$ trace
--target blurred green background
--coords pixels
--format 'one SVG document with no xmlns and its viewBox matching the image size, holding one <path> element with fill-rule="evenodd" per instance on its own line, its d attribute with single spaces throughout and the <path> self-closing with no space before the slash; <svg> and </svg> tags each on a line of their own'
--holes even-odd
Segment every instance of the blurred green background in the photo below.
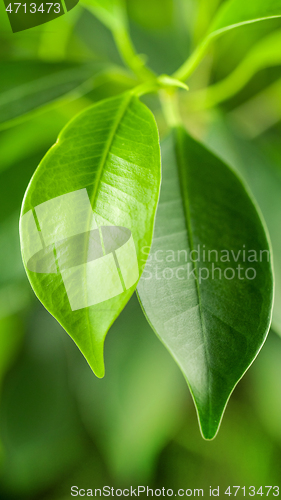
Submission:
<svg viewBox="0 0 281 500">
<path fill-rule="evenodd" d="M 68 14 L 47 24 L 14 35 L 11 30 L 2 3 L 0 9 L 0 378 L 0 497 L 4 499 L 64 500 L 70 498 L 70 486 L 76 485 L 82 488 L 123 487 L 143 485 L 153 488 L 205 488 L 206 496 L 210 486 L 225 489 L 230 485 L 250 486 L 281 485 L 281 339 L 275 332 L 281 333 L 281 298 L 277 289 L 274 327 L 257 359 L 234 391 L 229 403 L 217 438 L 212 442 L 205 442 L 200 435 L 194 407 L 183 377 L 173 360 L 147 324 L 137 300 L 134 296 L 109 332 L 105 345 L 106 377 L 102 380 L 96 379 L 83 357 L 69 337 L 36 299 L 25 276 L 19 249 L 18 224 L 21 202 L 30 178 L 44 154 L 55 141 L 60 130 L 76 113 L 96 101 L 122 92 L 135 84 L 135 79 L 124 67 L 109 31 L 80 4 Z M 187 128 L 241 173 L 257 200 L 268 225 L 274 251 L 276 282 L 281 282 L 281 140 L 281 35 L 280 40 L 280 61 L 271 62 L 269 57 L 238 92 L 212 107 L 194 106 L 198 91 L 225 78 L 258 43 L 281 30 L 281 20 L 274 19 L 231 30 L 215 43 L 190 80 L 190 93 L 180 92 L 180 109 Z M 204 33 L 219 4 L 220 0 L 127 0 L 131 35 L 138 53 L 144 54 L 150 67 L 157 72 L 170 74 L 181 64 Z M 145 102 L 156 115 L 161 137 L 167 130 L 158 96 L 145 97 Z"/>
</svg>

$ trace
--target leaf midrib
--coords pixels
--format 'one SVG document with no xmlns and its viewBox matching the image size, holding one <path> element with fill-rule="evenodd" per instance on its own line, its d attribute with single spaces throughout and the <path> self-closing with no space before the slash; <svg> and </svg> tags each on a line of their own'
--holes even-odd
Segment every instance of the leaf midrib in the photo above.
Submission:
<svg viewBox="0 0 281 500">
<path fill-rule="evenodd" d="M 180 183 L 180 188 L 182 197 L 182 201 L 184 209 L 184 214 L 188 239 L 191 251 L 195 250 L 192 234 L 192 228 L 190 212 L 188 189 L 186 175 L 184 175 L 184 170 L 188 167 L 184 163 L 183 158 L 182 135 L 181 131 L 177 131 L 177 138 L 179 146 L 179 158 L 176 162 L 178 167 L 178 172 Z M 197 294 L 200 317 L 204 348 L 206 359 L 209 367 L 210 365 L 210 360 L 207 345 L 206 327 L 204 321 L 204 317 L 202 309 L 202 305 L 200 291 L 198 280 L 198 273 L 197 268 L 195 263 L 191 260 L 194 271 L 195 269 L 196 279 L 196 290 Z M 209 410 L 208 414 L 211 415 L 211 400 L 210 379 L 209 372 L 207 369 L 208 389 L 208 400 Z"/>
<path fill-rule="evenodd" d="M 96 203 L 96 196 L 100 186 L 103 173 L 107 160 L 109 153 L 116 135 L 117 131 L 124 116 L 128 108 L 134 94 L 130 93 L 124 95 L 125 98 L 123 104 L 120 108 L 113 125 L 112 130 L 105 145 L 104 151 L 97 171 L 96 181 L 95 183 L 93 192 L 90 197 L 90 202 L 92 207 L 93 213 Z M 86 307 L 86 315 L 90 340 L 92 351 L 93 357 L 97 363 L 97 359 L 95 353 L 92 335 L 91 329 L 91 325 L 89 315 L 89 309 L 90 308 Z M 85 247 L 85 254 L 87 250 L 86 246 L 89 240 L 88 238 Z M 89 227 L 89 219 L 88 223 L 86 227 Z M 85 267 L 85 273 L 86 271 L 86 265 Z"/>
<path fill-rule="evenodd" d="M 112 128 L 112 131 L 107 140 L 97 173 L 96 184 L 93 192 L 90 198 L 91 204 L 94 211 L 95 205 L 95 201 L 97 192 L 100 186 L 102 174 L 111 148 L 119 126 L 123 118 L 132 99 L 133 95 L 130 91 L 127 96 L 125 93 L 126 100 L 125 98 L 124 101 L 123 106 L 120 107 L 120 110 L 116 117 L 115 121 Z"/>
</svg>

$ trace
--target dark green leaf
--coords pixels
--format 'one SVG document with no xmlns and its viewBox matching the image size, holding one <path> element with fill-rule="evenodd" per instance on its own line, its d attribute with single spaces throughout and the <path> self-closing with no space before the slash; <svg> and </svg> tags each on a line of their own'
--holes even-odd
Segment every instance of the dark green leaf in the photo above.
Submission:
<svg viewBox="0 0 281 500">
<path fill-rule="evenodd" d="M 158 200 L 160 180 L 160 157 L 157 127 L 150 111 L 130 92 L 117 97 L 103 101 L 81 113 L 62 131 L 56 144 L 47 154 L 36 171 L 27 190 L 22 209 L 21 228 L 21 243 L 24 261 L 29 279 L 36 294 L 43 304 L 57 319 L 76 342 L 96 374 L 101 377 L 104 373 L 103 346 L 106 333 L 129 299 L 136 287 L 139 275 L 142 248 L 151 244 L 155 213 Z M 41 243 L 33 218 L 34 214 L 43 239 Z M 43 243 L 47 246 L 46 253 L 47 257 L 40 262 L 39 258 L 44 254 Z"/>
<path fill-rule="evenodd" d="M 75 91 L 79 96 L 79 91 L 83 94 L 91 88 L 93 75 L 97 73 L 101 66 L 93 65 L 80 65 L 74 66 L 37 62 L 4 61 L 0 63 L 1 80 L 0 89 L 0 128 L 4 128 L 14 123 L 14 120 L 19 119 L 28 113 L 36 110 L 41 107 L 70 94 Z"/>
<path fill-rule="evenodd" d="M 281 335 L 281 263 L 280 259 L 281 249 L 281 234 L 279 229 L 281 214 L 281 205 L 280 201 L 281 185 L 280 153 L 279 132 L 275 139 L 273 135 L 268 138 L 259 138 L 254 141 L 245 140 L 241 135 L 236 133 L 236 129 L 222 116 L 217 115 L 217 121 L 213 123 L 205 140 L 208 145 L 218 154 L 237 169 L 247 182 L 258 203 L 267 224 L 272 245 L 275 283 L 274 305 L 272 322 L 274 330 Z"/>
<path fill-rule="evenodd" d="M 150 257 L 137 289 L 145 312 L 157 334 L 170 351 L 184 373 L 196 404 L 203 436 L 208 439 L 213 438 L 217 431 L 228 399 L 235 386 L 256 356 L 266 338 L 270 323 L 272 306 L 273 286 L 271 263 L 267 238 L 255 206 L 238 177 L 220 160 L 186 134 L 183 129 L 178 129 L 175 138 L 170 137 L 163 143 L 163 183 L 156 220 L 155 233 Z"/>
</svg>

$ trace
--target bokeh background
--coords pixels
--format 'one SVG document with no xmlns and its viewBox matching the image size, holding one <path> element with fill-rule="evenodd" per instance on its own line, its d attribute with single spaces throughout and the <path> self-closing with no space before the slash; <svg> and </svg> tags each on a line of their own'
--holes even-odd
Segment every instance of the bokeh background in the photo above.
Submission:
<svg viewBox="0 0 281 500">
<path fill-rule="evenodd" d="M 195 410 L 183 377 L 173 360 L 148 325 L 134 296 L 109 332 L 105 345 L 106 377 L 98 381 L 73 342 L 35 297 L 26 278 L 20 255 L 18 225 L 21 202 L 30 177 L 64 125 L 77 113 L 92 103 L 126 90 L 134 84 L 134 79 L 124 67 L 109 31 L 88 11 L 79 5 L 68 14 L 47 24 L 15 34 L 11 32 L 3 4 L 0 8 L 0 415 L 0 497 L 4 500 L 65 500 L 70 498 L 70 486 L 76 485 L 82 488 L 123 487 L 142 485 L 158 488 L 205 488 L 206 496 L 210 486 L 225 489 L 230 485 L 250 486 L 281 485 L 281 340 L 281 299 L 277 293 L 274 327 L 257 359 L 236 388 L 227 407 L 218 437 L 212 442 L 205 442 L 200 435 Z M 180 93 L 180 108 L 185 125 L 193 135 L 204 142 L 241 173 L 258 202 L 268 226 L 273 244 L 277 282 L 281 266 L 281 240 L 280 231 L 281 209 L 281 40 L 280 36 L 280 61 L 267 59 L 239 91 L 212 106 L 194 105 L 199 90 L 223 80 L 260 41 L 281 29 L 281 20 L 274 19 L 238 28 L 227 33 L 214 44 L 190 80 L 190 94 Z M 138 53 L 144 54 L 150 67 L 159 73 L 171 73 L 181 64 L 204 33 L 219 4 L 220 0 L 127 0 L 131 35 Z M 73 70 L 75 75 L 90 72 L 95 77 L 86 85 L 62 83 L 64 97 L 50 96 L 48 105 L 23 117 L 5 122 L 11 108 L 4 106 L 8 95 L 16 117 L 21 93 L 31 88 L 36 92 L 42 78 L 60 78 L 65 71 Z M 162 138 L 168 131 L 158 97 L 152 95 L 143 99 L 155 114 Z"/>
</svg>

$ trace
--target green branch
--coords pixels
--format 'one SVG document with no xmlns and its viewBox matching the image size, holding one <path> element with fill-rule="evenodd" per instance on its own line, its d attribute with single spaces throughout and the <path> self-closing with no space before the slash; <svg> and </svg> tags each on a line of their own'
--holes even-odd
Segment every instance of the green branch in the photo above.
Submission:
<svg viewBox="0 0 281 500">
<path fill-rule="evenodd" d="M 174 78 L 181 81 L 186 81 L 194 71 L 202 60 L 206 53 L 210 43 L 212 37 L 206 37 L 203 41 L 195 50 L 191 55 L 185 62 L 173 75 Z"/>
<path fill-rule="evenodd" d="M 174 90 L 166 90 L 162 89 L 159 93 L 161 103 L 164 116 L 169 127 L 174 128 L 180 125 L 182 121 L 180 114 L 178 102 L 178 93 Z"/>
<path fill-rule="evenodd" d="M 112 31 L 116 45 L 122 58 L 124 62 L 133 72 L 137 76 L 139 80 L 145 82 L 149 80 L 155 79 L 156 75 L 153 71 L 146 67 L 142 57 L 137 54 L 134 47 L 126 26 L 120 26 L 113 31 Z"/>
</svg>

